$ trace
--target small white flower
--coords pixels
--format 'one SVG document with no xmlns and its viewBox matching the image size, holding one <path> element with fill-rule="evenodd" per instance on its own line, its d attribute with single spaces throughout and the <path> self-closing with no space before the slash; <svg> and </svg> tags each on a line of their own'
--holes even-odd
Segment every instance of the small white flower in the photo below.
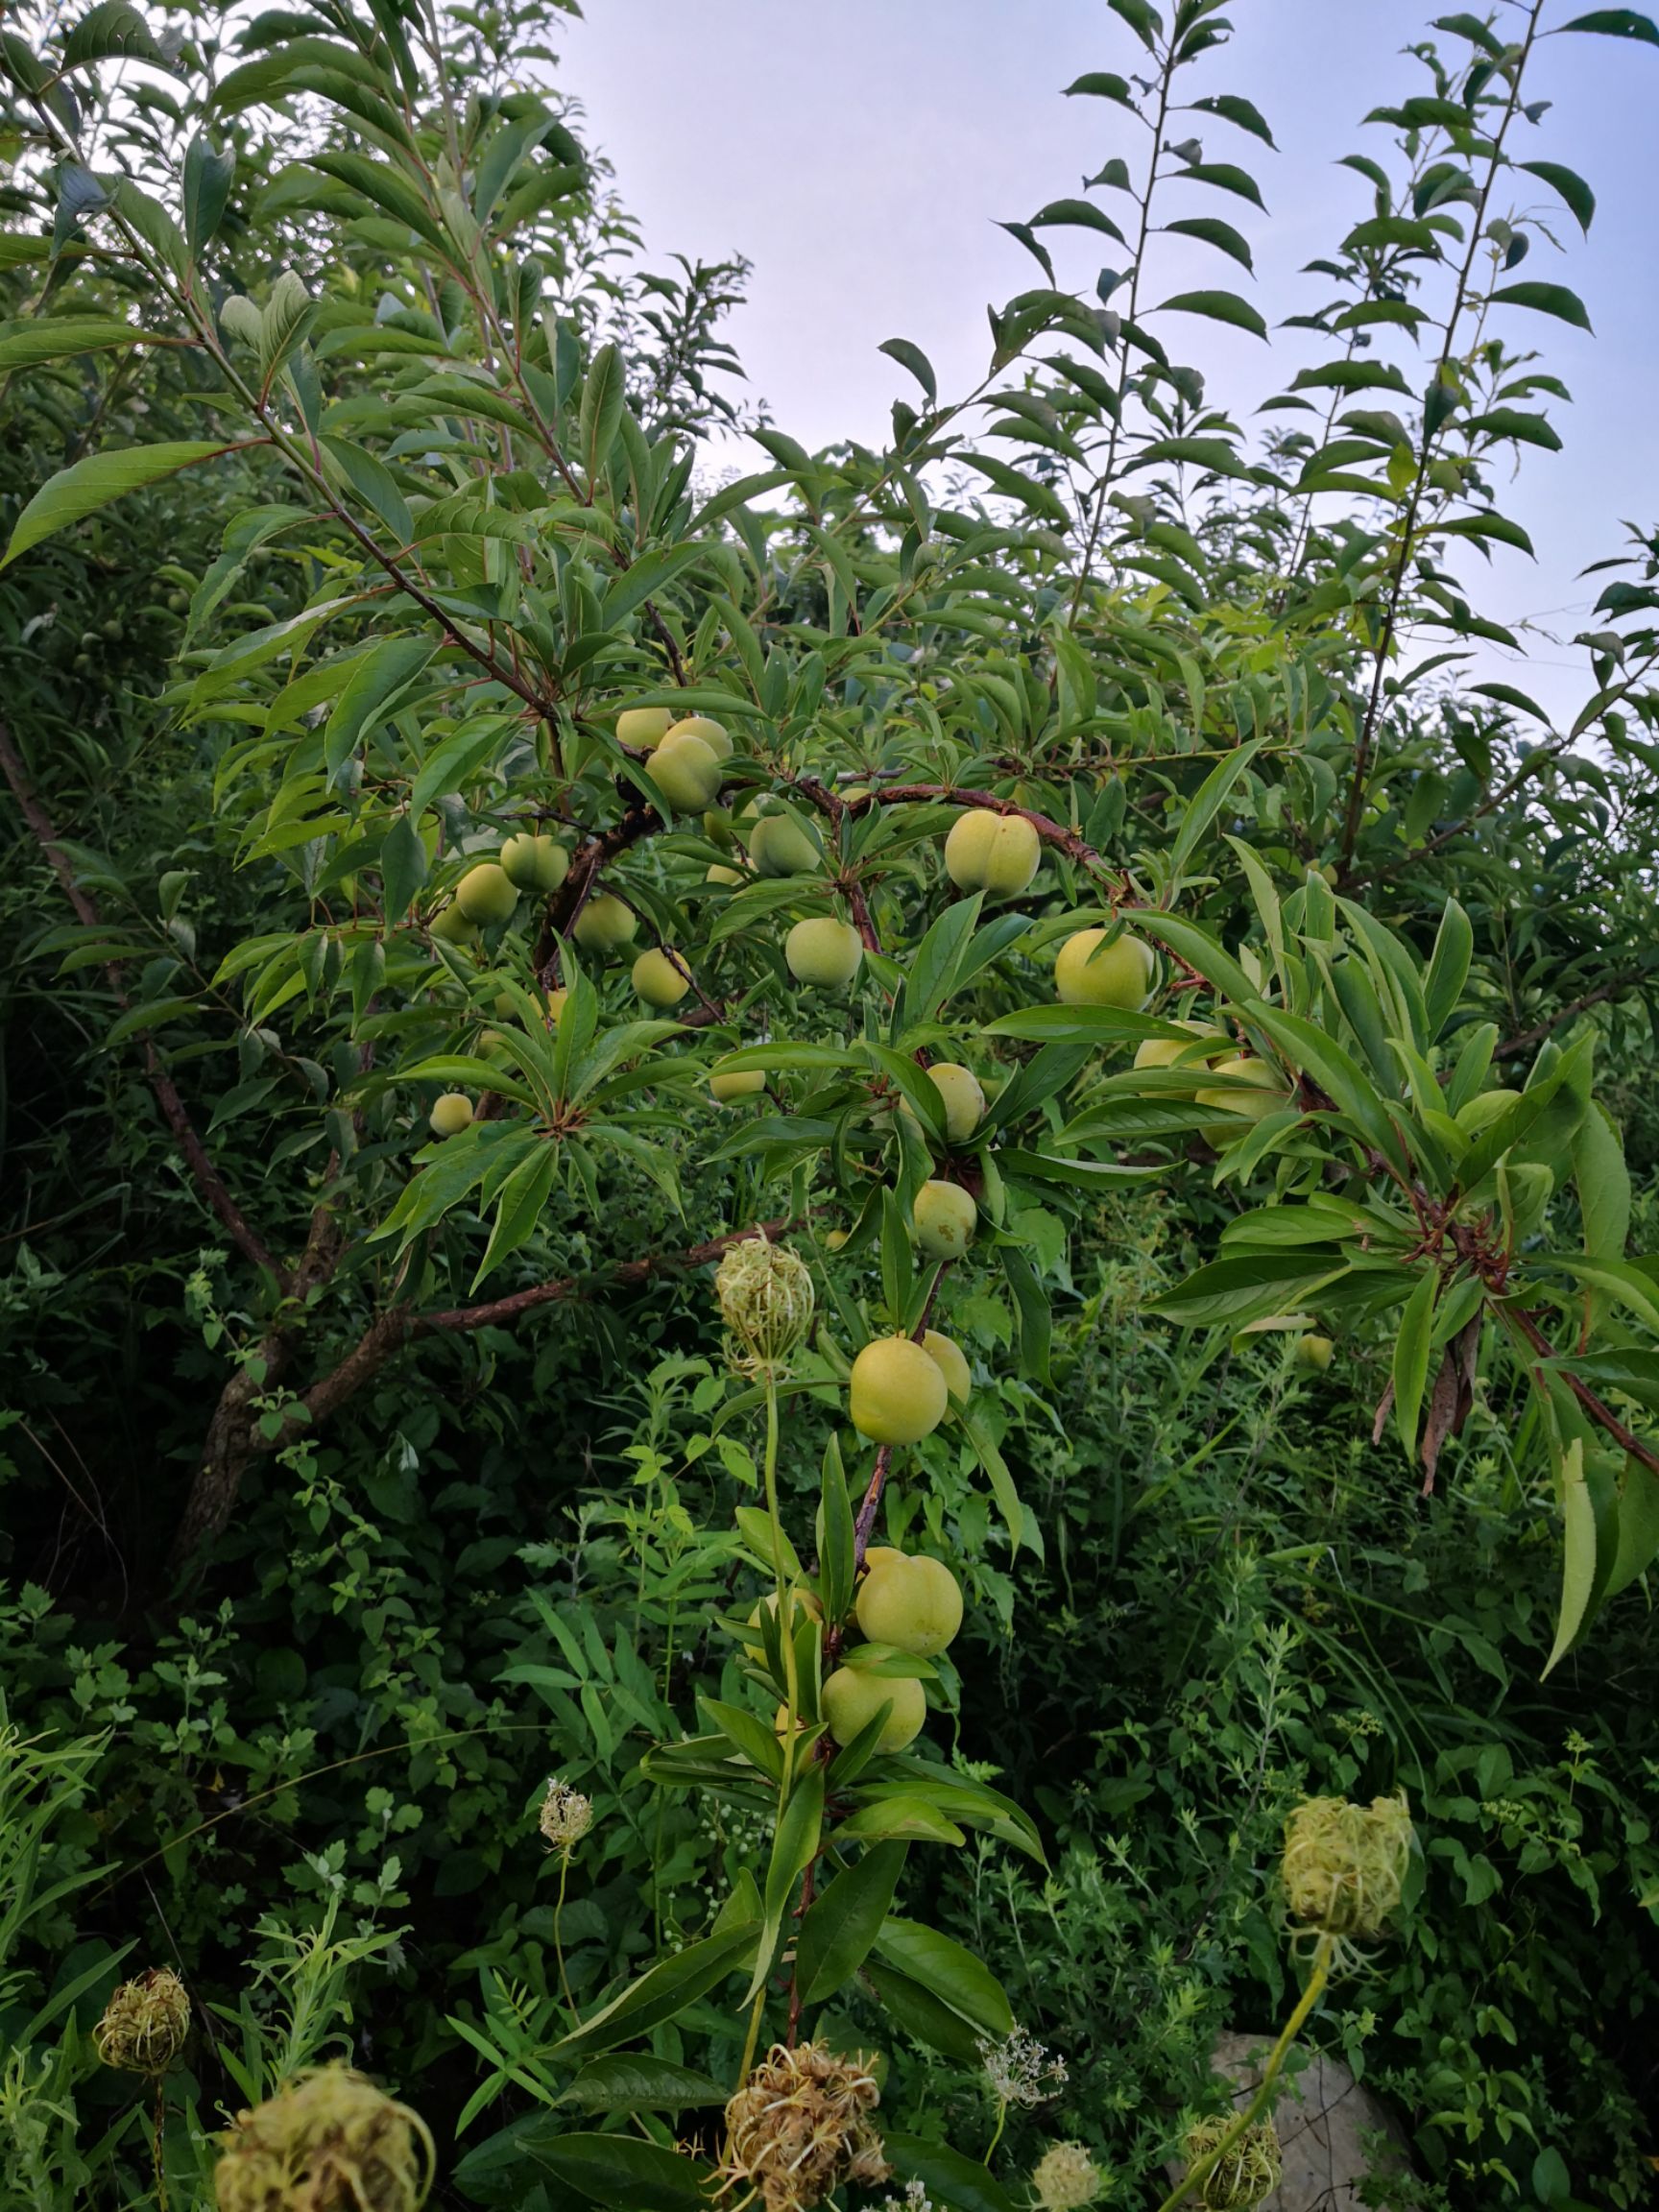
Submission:
<svg viewBox="0 0 1659 2212">
<path fill-rule="evenodd" d="M 906 2185 L 904 2197 L 901 2200 L 889 2195 L 884 2200 L 878 2212 L 935 2212 L 923 2182 L 920 2178 L 912 2178 Z"/>
<path fill-rule="evenodd" d="M 982 2067 L 995 2095 L 1004 2104 L 1034 2107 L 1056 2096 L 1068 2078 L 1065 2062 L 1057 2057 L 1050 2058 L 1046 2048 L 1017 2024 L 1009 2037 L 1000 2044 L 981 2037 L 976 2044 Z"/>
</svg>

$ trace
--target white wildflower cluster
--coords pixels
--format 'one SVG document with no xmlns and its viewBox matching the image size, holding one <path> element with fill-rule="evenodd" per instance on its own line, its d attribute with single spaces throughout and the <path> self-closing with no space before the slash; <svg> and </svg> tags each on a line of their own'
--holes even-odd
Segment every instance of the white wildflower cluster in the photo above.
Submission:
<svg viewBox="0 0 1659 2212">
<path fill-rule="evenodd" d="M 934 2208 L 926 2194 L 925 2183 L 919 2178 L 912 2178 L 906 2185 L 904 2196 L 902 2200 L 889 2194 L 884 2200 L 878 2212 L 934 2212 Z"/>
<path fill-rule="evenodd" d="M 984 2037 L 977 2041 L 977 2052 L 987 2080 L 998 2100 L 1003 2104 L 1033 2108 L 1056 2096 L 1068 2078 L 1064 2060 L 1054 2056 L 1026 2031 L 1017 2025 L 1008 2038 L 999 2043 Z"/>
</svg>

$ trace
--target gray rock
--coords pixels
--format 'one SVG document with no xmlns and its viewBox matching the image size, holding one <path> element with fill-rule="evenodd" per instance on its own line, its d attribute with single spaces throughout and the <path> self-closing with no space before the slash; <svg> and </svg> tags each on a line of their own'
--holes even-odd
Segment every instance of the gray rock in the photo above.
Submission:
<svg viewBox="0 0 1659 2212">
<path fill-rule="evenodd" d="M 1275 2113 L 1284 2157 L 1284 2180 L 1261 2212 L 1369 2212 L 1359 2194 L 1359 2184 L 1374 2174 L 1380 2181 L 1408 2169 L 1407 2137 L 1391 2112 L 1338 2061 L 1303 2048 L 1280 2077 Z M 1241 2109 L 1260 2083 L 1262 2065 L 1275 2038 L 1224 2032 L 1217 2039 L 1212 2064 L 1216 2075 L 1236 2084 L 1235 2104 Z M 1395 2192 L 1373 2189 L 1375 2205 L 1385 2207 L 1396 2203 Z M 1298 2056 L 1307 2061 L 1293 2072 Z"/>
</svg>

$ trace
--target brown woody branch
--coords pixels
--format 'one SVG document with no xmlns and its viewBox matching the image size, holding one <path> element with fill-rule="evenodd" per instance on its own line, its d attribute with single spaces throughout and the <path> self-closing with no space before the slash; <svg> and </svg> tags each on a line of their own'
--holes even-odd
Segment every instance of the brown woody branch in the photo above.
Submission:
<svg viewBox="0 0 1659 2212">
<path fill-rule="evenodd" d="M 1562 1380 L 1589 1416 L 1618 1446 L 1653 1475 L 1659 1476 L 1659 1455 L 1628 1430 L 1596 1393 L 1572 1372 L 1561 1370 Z M 1522 1308 L 1501 1310 L 1542 1358 L 1553 1361 L 1559 1357 L 1540 1327 L 1535 1315 Z"/>
<path fill-rule="evenodd" d="M 379 1313 L 340 1363 L 296 1401 L 277 1435 L 256 1439 L 252 1449 L 263 1455 L 283 1449 L 302 1430 L 315 1428 L 367 1383 L 407 1343 L 427 1335 L 468 1334 L 488 1327 L 510 1327 L 537 1309 L 641 1286 L 659 1275 L 690 1271 L 718 1260 L 731 1245 L 762 1232 L 772 1238 L 790 1228 L 790 1218 L 782 1218 L 730 1232 L 683 1252 L 651 1255 L 611 1266 L 592 1276 L 555 1278 L 496 1299 L 464 1307 L 421 1312 L 399 1304 Z"/>
<path fill-rule="evenodd" d="M 1542 1042 L 1563 1023 L 1587 1009 L 1619 997 L 1642 981 L 1651 979 L 1654 972 L 1649 965 L 1637 970 L 1628 971 L 1568 1003 L 1544 1022 L 1498 1045 L 1493 1055 L 1495 1059 L 1518 1058 Z"/>
<path fill-rule="evenodd" d="M 138 1033 L 147 1078 L 164 1118 L 181 1149 L 199 1190 L 244 1256 L 270 1273 L 289 1294 L 295 1287 L 295 1275 L 279 1264 L 235 1203 L 190 1119 L 188 1112 L 148 1032 Z M 95 902 L 76 878 L 71 862 L 12 741 L 7 726 L 0 722 L 0 764 L 23 816 L 78 918 L 89 930 L 104 927 Z M 132 1005 L 120 961 L 112 959 L 105 963 L 105 972 L 117 1004 L 125 1011 Z"/>
</svg>

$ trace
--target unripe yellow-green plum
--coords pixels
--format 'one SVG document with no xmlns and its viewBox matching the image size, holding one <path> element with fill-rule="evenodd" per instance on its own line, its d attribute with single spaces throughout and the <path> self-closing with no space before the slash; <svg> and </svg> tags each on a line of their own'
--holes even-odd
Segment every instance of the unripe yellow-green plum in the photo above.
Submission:
<svg viewBox="0 0 1659 2212">
<path fill-rule="evenodd" d="M 632 975 L 633 988 L 640 998 L 653 1007 L 663 1009 L 673 1006 L 685 997 L 691 986 L 688 976 L 664 949 L 652 948 L 639 954 L 633 965 Z"/>
<path fill-rule="evenodd" d="M 1281 1077 L 1259 1058 L 1233 1057 L 1216 1063 L 1214 1073 L 1238 1079 L 1256 1089 L 1200 1089 L 1194 1093 L 1195 1104 L 1219 1109 L 1231 1118 L 1202 1125 L 1200 1133 L 1214 1149 L 1221 1149 L 1246 1132 L 1248 1127 L 1282 1108 L 1287 1103 Z"/>
<path fill-rule="evenodd" d="M 681 811 L 702 810 L 720 788 L 721 772 L 717 755 L 698 736 L 671 731 L 651 756 L 650 775 L 666 800 Z"/>
<path fill-rule="evenodd" d="M 924 1555 L 885 1560 L 870 1570 L 860 1584 L 855 1608 L 858 1624 L 868 1641 L 888 1645 L 919 1657 L 930 1657 L 945 1649 L 959 1630 L 963 1615 L 963 1597 L 955 1576 L 942 1561 Z"/>
<path fill-rule="evenodd" d="M 1519 1098 L 1520 1094 L 1508 1089 L 1499 1088 L 1479 1094 L 1470 1099 L 1458 1110 L 1455 1118 L 1458 1127 L 1473 1138 L 1487 1128 Z"/>
<path fill-rule="evenodd" d="M 1179 1062 L 1186 1066 L 1197 1066 L 1201 1056 L 1191 1053 L 1190 1044 L 1172 1039 L 1150 1038 L 1143 1041 L 1137 1049 L 1133 1065 L 1138 1069 L 1169 1067 Z M 1209 1024 L 1193 1021 L 1184 1021 L 1179 1025 L 1188 1031 L 1191 1039 L 1209 1039 L 1223 1047 L 1228 1042 L 1225 1033 Z"/>
<path fill-rule="evenodd" d="M 746 879 L 741 871 L 720 863 L 711 863 L 706 873 L 705 881 L 730 886 L 740 886 Z"/>
<path fill-rule="evenodd" d="M 985 1094 L 978 1080 L 969 1069 L 958 1064 L 939 1063 L 926 1070 L 927 1077 L 939 1094 L 944 1108 L 947 1140 L 952 1143 L 963 1143 L 973 1135 L 984 1116 L 986 1105 Z M 900 1109 L 921 1122 L 904 1099 Z"/>
<path fill-rule="evenodd" d="M 798 922 L 787 933 L 784 948 L 786 964 L 797 982 L 828 989 L 843 988 L 853 980 L 860 965 L 863 949 L 856 927 L 832 917 L 819 917 Z"/>
<path fill-rule="evenodd" d="M 840 1228 L 834 1228 L 826 1233 L 823 1240 L 827 1249 L 833 1252 L 841 1250 L 849 1241 L 850 1232 Z"/>
<path fill-rule="evenodd" d="M 469 918 L 456 902 L 451 901 L 431 919 L 429 926 L 431 935 L 445 943 L 458 946 L 471 945 L 476 942 L 479 934 L 477 925 Z"/>
<path fill-rule="evenodd" d="M 632 941 L 637 928 L 637 918 L 632 909 L 613 895 L 603 893 L 590 899 L 583 908 L 574 926 L 573 934 L 577 943 L 587 950 L 603 956 L 611 955 Z"/>
<path fill-rule="evenodd" d="M 1041 862 L 1041 842 L 1035 827 L 1022 815 L 1002 815 L 987 808 L 974 808 L 961 815 L 952 826 L 945 844 L 945 864 L 953 882 L 964 891 L 986 891 L 1000 897 L 1014 897 L 1027 888 Z"/>
<path fill-rule="evenodd" d="M 710 1092 L 716 1101 L 725 1104 L 739 1098 L 756 1095 L 765 1090 L 766 1076 L 763 1070 L 753 1070 L 712 1074 L 709 1079 Z"/>
<path fill-rule="evenodd" d="M 878 1739 L 878 1753 L 890 1756 L 905 1748 L 919 1735 L 926 1717 L 926 1694 L 922 1682 L 914 1677 L 884 1678 L 866 1671 L 840 1667 L 824 1682 L 820 1700 L 823 1716 L 836 1743 L 846 1746 L 888 1705 L 892 1708 Z"/>
<path fill-rule="evenodd" d="M 639 708 L 623 710 L 617 717 L 614 733 L 620 744 L 637 750 L 650 750 L 656 747 L 666 734 L 672 723 L 671 710 L 666 708 Z"/>
<path fill-rule="evenodd" d="M 667 734 L 668 741 L 677 741 L 683 737 L 693 736 L 706 745 L 718 761 L 732 757 L 734 745 L 724 726 L 706 716 L 692 715 L 673 724 Z"/>
<path fill-rule="evenodd" d="M 894 1547 L 871 1545 L 867 1548 L 864 1557 L 864 1565 L 872 1570 L 884 1562 L 902 1559 L 906 1556 L 902 1551 Z"/>
<path fill-rule="evenodd" d="M 854 1358 L 850 1382 L 850 1407 L 853 1424 L 867 1439 L 878 1445 L 912 1444 L 930 1434 L 944 1417 L 949 1406 L 947 1383 L 941 1368 L 922 1346 L 903 1335 L 873 1340 Z"/>
<path fill-rule="evenodd" d="M 971 1394 L 972 1377 L 968 1360 L 955 1342 L 938 1332 L 928 1329 L 922 1337 L 922 1348 L 938 1366 L 945 1380 L 950 1398 L 957 1404 L 966 1404 Z"/>
<path fill-rule="evenodd" d="M 508 838 L 501 847 L 500 865 L 513 884 L 522 891 L 548 894 L 558 889 L 565 878 L 569 862 L 568 851 L 551 835 L 525 832 Z"/>
<path fill-rule="evenodd" d="M 822 1603 L 813 1592 L 797 1587 L 785 1592 L 787 1602 L 785 1619 L 792 1629 L 799 1625 L 798 1615 L 803 1614 L 816 1621 L 823 1618 Z M 776 1617 L 778 1607 L 778 1595 L 775 1590 L 766 1594 L 756 1605 L 748 1617 L 747 1625 L 758 1630 L 763 1614 Z M 757 1665 L 764 1665 L 766 1656 L 763 1642 L 744 1645 L 745 1655 Z"/>
<path fill-rule="evenodd" d="M 480 926 L 503 925 L 511 919 L 517 902 L 517 891 L 504 868 L 496 862 L 484 862 L 473 867 L 462 878 L 456 889 L 455 902 L 467 919 Z"/>
<path fill-rule="evenodd" d="M 1150 995 L 1154 978 L 1154 960 L 1146 944 L 1124 931 L 1102 951 L 1109 932 L 1101 927 L 1075 932 L 1062 947 L 1054 969 L 1059 999 L 1066 1004 L 1106 1006 L 1140 1012 Z"/>
<path fill-rule="evenodd" d="M 821 856 L 819 850 L 803 827 L 787 814 L 779 813 L 761 817 L 754 825 L 746 839 L 750 861 L 756 873 L 763 878 L 781 878 L 817 871 Z"/>
<path fill-rule="evenodd" d="M 445 1093 L 435 1101 L 429 1115 L 429 1125 L 434 1135 L 445 1139 L 458 1134 L 473 1121 L 473 1109 L 470 1099 L 463 1093 Z"/>
<path fill-rule="evenodd" d="M 1303 1334 L 1296 1345 L 1295 1356 L 1299 1365 L 1323 1373 L 1331 1367 L 1334 1350 L 1334 1340 L 1315 1332 Z"/>
<path fill-rule="evenodd" d="M 916 1194 L 913 1213 L 917 1240 L 922 1252 L 932 1259 L 952 1260 L 961 1257 L 972 1240 L 977 1224 L 977 1207 L 972 1195 L 958 1185 L 929 1179 Z"/>
</svg>

